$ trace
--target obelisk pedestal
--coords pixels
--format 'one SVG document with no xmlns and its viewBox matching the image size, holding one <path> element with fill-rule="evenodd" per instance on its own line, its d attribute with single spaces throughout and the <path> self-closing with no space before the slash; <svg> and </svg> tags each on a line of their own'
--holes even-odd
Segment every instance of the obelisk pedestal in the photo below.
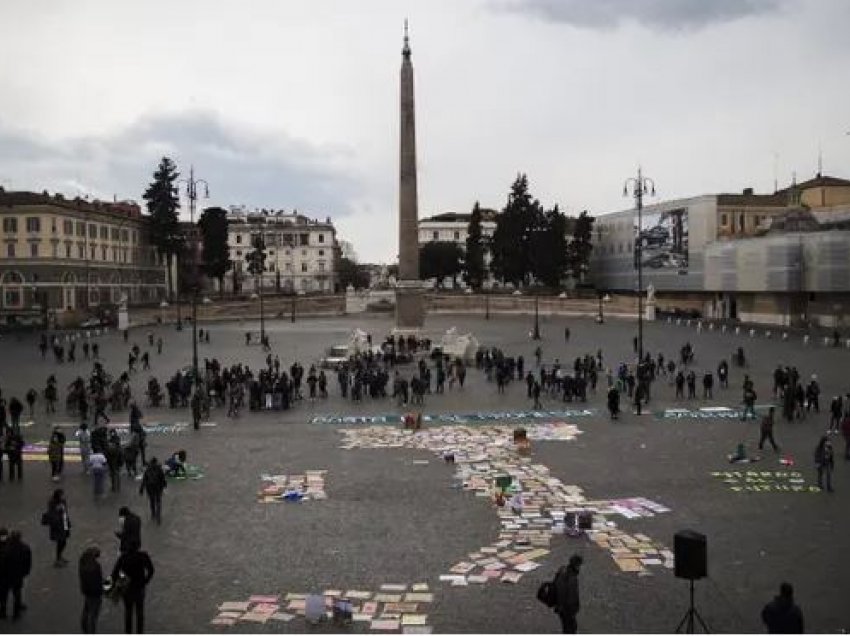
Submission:
<svg viewBox="0 0 850 636">
<path fill-rule="evenodd" d="M 400 161 L 399 184 L 399 277 L 396 288 L 396 330 L 413 332 L 423 326 L 425 309 L 424 286 L 419 277 L 418 206 L 415 128 L 414 82 L 406 20 L 405 29 L 400 88 Z"/>
</svg>

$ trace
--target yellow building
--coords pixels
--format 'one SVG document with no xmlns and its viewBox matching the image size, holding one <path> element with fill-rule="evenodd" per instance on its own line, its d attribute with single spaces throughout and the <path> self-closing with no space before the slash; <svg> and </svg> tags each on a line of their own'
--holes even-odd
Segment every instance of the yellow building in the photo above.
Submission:
<svg viewBox="0 0 850 636">
<path fill-rule="evenodd" d="M 165 267 L 147 239 L 147 219 L 133 202 L 89 202 L 81 199 L 67 200 L 58 194 L 53 196 L 28 192 L 7 192 L 0 189 L 0 323 L 26 322 L 37 323 L 50 319 L 60 323 L 109 310 L 125 295 L 130 303 L 157 302 L 166 292 Z"/>
</svg>

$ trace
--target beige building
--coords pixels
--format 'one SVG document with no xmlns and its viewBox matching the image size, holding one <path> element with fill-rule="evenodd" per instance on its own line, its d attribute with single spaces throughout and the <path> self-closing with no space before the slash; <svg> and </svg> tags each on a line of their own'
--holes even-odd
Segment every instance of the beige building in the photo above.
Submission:
<svg viewBox="0 0 850 636">
<path fill-rule="evenodd" d="M 293 293 L 334 292 L 336 283 L 336 257 L 338 249 L 335 229 L 329 217 L 324 221 L 315 220 L 295 212 L 289 213 L 271 210 L 249 211 L 244 206 L 233 206 L 229 215 L 228 243 L 230 251 L 230 257 L 234 265 L 232 272 L 225 280 L 225 291 L 256 291 L 258 278 L 249 273 L 246 257 L 252 250 L 252 236 L 261 233 L 265 241 L 266 253 L 265 270 L 260 278 L 263 290 Z"/>
<path fill-rule="evenodd" d="M 147 219 L 133 202 L 90 202 L 80 199 L 68 200 L 58 194 L 53 196 L 28 192 L 7 192 L 0 190 L 0 321 L 7 323 L 23 322 L 38 323 L 48 318 L 60 322 L 78 319 L 118 303 L 122 295 L 126 295 L 130 303 L 155 302 L 165 294 L 165 268 L 155 251 L 147 242 Z"/>
</svg>

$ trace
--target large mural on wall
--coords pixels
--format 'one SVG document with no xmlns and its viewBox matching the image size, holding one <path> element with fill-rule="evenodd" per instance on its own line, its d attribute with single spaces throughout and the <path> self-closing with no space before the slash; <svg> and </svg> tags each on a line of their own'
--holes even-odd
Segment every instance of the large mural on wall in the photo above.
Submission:
<svg viewBox="0 0 850 636">
<path fill-rule="evenodd" d="M 688 269 L 688 208 L 677 208 L 666 211 L 643 213 L 640 228 L 635 215 L 634 232 L 634 263 L 636 268 L 640 257 L 644 271 L 674 271 L 680 274 L 686 274 Z"/>
</svg>

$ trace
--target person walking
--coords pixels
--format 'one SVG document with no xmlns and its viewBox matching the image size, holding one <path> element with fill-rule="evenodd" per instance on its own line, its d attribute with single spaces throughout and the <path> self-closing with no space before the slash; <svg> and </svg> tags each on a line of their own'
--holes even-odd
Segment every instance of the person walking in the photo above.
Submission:
<svg viewBox="0 0 850 636">
<path fill-rule="evenodd" d="M 161 524 L 161 518 L 162 496 L 163 492 L 167 486 L 167 483 L 164 472 L 156 457 L 153 457 L 144 472 L 139 491 L 139 495 L 146 493 L 149 499 L 151 514 L 151 518 L 155 520 L 157 524 Z"/>
<path fill-rule="evenodd" d="M 81 631 L 85 634 L 95 634 L 102 601 L 104 583 L 101 564 L 98 560 L 101 554 L 98 546 L 90 546 L 82 554 L 79 561 L 78 570 L 80 589 L 84 598 L 84 602 L 81 615 Z"/>
<path fill-rule="evenodd" d="M 48 458 L 51 468 L 51 475 L 52 481 L 57 482 L 60 480 L 64 465 L 64 451 L 66 440 L 64 433 L 57 427 L 55 427 L 48 444 Z"/>
<path fill-rule="evenodd" d="M 29 408 L 30 419 L 35 417 L 34 412 L 35 404 L 37 397 L 37 393 L 34 388 L 30 388 L 25 395 L 25 399 Z"/>
<path fill-rule="evenodd" d="M 769 409 L 768 414 L 762 418 L 760 430 L 760 438 L 758 446 L 759 450 L 762 450 L 765 441 L 769 441 L 771 444 L 775 452 L 779 452 L 779 448 L 774 439 L 773 432 L 775 420 L 774 415 L 775 411 L 775 407 L 771 406 Z"/>
<path fill-rule="evenodd" d="M 121 574 L 127 577 L 127 584 L 123 596 L 125 612 L 125 633 L 133 633 L 133 617 L 135 613 L 136 633 L 144 633 L 144 611 L 145 591 L 155 572 L 153 564 L 147 552 L 141 550 L 138 543 L 132 543 L 128 551 L 120 555 L 112 571 L 111 579 L 114 585 Z"/>
<path fill-rule="evenodd" d="M 579 573 L 583 560 L 580 555 L 575 554 L 569 559 L 569 564 L 558 571 L 554 580 L 556 599 L 555 610 L 561 620 L 563 634 L 577 633 L 577 623 L 576 616 L 580 608 L 578 580 Z"/>
<path fill-rule="evenodd" d="M 834 463 L 833 448 L 828 438 L 825 434 L 821 438 L 815 451 L 814 458 L 818 476 L 818 487 L 823 489 L 824 475 L 826 478 L 826 491 L 833 492 L 831 476 L 834 468 Z"/>
<path fill-rule="evenodd" d="M 7 604 L 9 592 L 11 592 L 13 601 L 12 620 L 18 620 L 26 607 L 22 600 L 22 595 L 24 580 L 30 573 L 32 560 L 31 549 L 22 539 L 19 531 L 12 531 L 10 535 L 5 528 L 0 528 L 0 619 L 5 619 L 7 615 Z"/>
<path fill-rule="evenodd" d="M 137 544 L 141 547 L 141 520 L 139 516 L 135 514 L 126 506 L 122 506 L 119 510 L 119 528 L 115 534 L 118 538 L 120 542 L 119 550 L 122 554 L 129 551 L 132 544 Z"/>
<path fill-rule="evenodd" d="M 780 586 L 780 593 L 773 600 L 766 604 L 761 613 L 761 618 L 770 634 L 802 634 L 804 630 L 804 622 L 801 608 L 794 602 L 793 593 L 793 587 L 788 582 L 783 582 Z"/>
<path fill-rule="evenodd" d="M 47 510 L 42 517 L 42 524 L 49 526 L 49 538 L 56 543 L 56 547 L 54 567 L 62 567 L 67 565 L 68 561 L 63 557 L 63 553 L 67 544 L 67 540 L 70 534 L 71 523 L 68 511 L 68 506 L 62 489 L 55 489 L 48 503 Z"/>
</svg>

